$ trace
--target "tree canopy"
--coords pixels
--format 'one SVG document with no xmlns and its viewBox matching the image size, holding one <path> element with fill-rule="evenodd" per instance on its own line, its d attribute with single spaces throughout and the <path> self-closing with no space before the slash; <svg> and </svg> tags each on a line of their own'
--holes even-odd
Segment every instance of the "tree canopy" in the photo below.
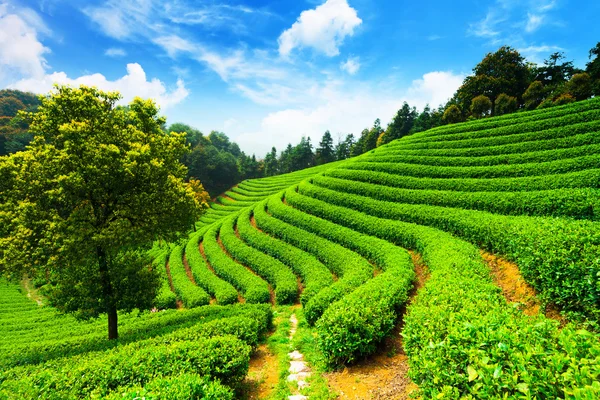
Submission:
<svg viewBox="0 0 600 400">
<path fill-rule="evenodd" d="M 154 101 L 135 98 L 128 107 L 117 107 L 120 94 L 87 87 L 58 87 L 43 99 L 38 111 L 26 114 L 34 139 L 26 150 L 0 159 L 1 186 L 0 233 L 0 272 L 7 276 L 20 277 L 23 273 L 46 278 L 49 283 L 48 297 L 51 304 L 61 310 L 86 318 L 108 313 L 109 338 L 117 338 L 117 311 L 150 308 L 158 287 L 158 274 L 151 268 L 146 251 L 155 239 L 175 240 L 190 228 L 207 206 L 197 184 L 185 184 L 186 168 L 179 162 L 186 151 L 185 134 L 163 132 L 164 118 L 160 117 Z"/>
</svg>

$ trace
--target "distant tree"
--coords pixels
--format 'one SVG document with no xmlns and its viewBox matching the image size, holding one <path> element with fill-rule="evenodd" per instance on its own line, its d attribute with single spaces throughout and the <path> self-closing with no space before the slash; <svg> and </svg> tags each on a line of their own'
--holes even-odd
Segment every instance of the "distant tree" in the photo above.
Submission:
<svg viewBox="0 0 600 400">
<path fill-rule="evenodd" d="M 299 144 L 294 147 L 292 154 L 292 171 L 304 169 L 315 165 L 315 156 L 313 152 L 313 148 L 310 137 L 305 137 L 303 136 Z"/>
<path fill-rule="evenodd" d="M 564 105 L 575 102 L 577 100 L 570 94 L 566 93 L 557 97 L 554 101 L 554 105 Z"/>
<path fill-rule="evenodd" d="M 600 96 L 600 42 L 598 42 L 594 48 L 589 51 L 589 59 L 591 60 L 586 66 L 586 71 L 590 76 L 592 83 L 593 94 L 596 96 Z"/>
<path fill-rule="evenodd" d="M 572 78 L 567 82 L 566 87 L 566 91 L 571 95 L 578 101 L 587 99 L 591 97 L 593 93 L 592 79 L 588 73 L 580 73 L 572 76 Z"/>
<path fill-rule="evenodd" d="M 27 107 L 18 99 L 14 97 L 10 96 L 8 97 L 0 97 L 0 116 L 9 117 L 14 117 L 19 110 L 23 110 Z"/>
<path fill-rule="evenodd" d="M 574 66 L 572 61 L 564 61 L 566 58 L 563 52 L 555 52 L 550 55 L 548 59 L 545 60 L 543 66 L 539 67 L 538 66 L 536 79 L 534 80 L 541 81 L 543 85 L 551 91 L 553 91 L 566 82 L 578 71 Z"/>
<path fill-rule="evenodd" d="M 402 107 L 398 111 L 386 129 L 381 141 L 381 144 L 385 144 L 410 134 L 417 118 L 418 114 L 414 107 L 411 108 L 407 102 L 404 102 Z"/>
<path fill-rule="evenodd" d="M 480 63 L 473 69 L 474 75 L 469 76 L 464 80 L 462 85 L 458 90 L 454 97 L 457 104 L 464 110 L 470 110 L 472 99 L 480 95 L 484 95 L 488 97 L 493 105 L 498 95 L 504 93 L 510 96 L 516 97 L 520 105 L 521 103 L 523 94 L 529 84 L 531 74 L 530 69 L 525 60 L 517 50 L 507 46 L 503 46 L 494 53 L 488 53 Z"/>
<path fill-rule="evenodd" d="M 430 108 L 429 104 L 426 104 L 422 112 L 418 114 L 417 118 L 415 119 L 414 124 L 411 130 L 411 133 L 422 132 L 430 129 L 434 127 L 434 120 L 433 113 Z"/>
<path fill-rule="evenodd" d="M 230 149 L 231 143 L 227 135 L 224 133 L 216 131 L 211 131 L 208 137 L 212 145 L 216 147 L 220 151 L 229 151 Z"/>
<path fill-rule="evenodd" d="M 532 110 L 536 108 L 543 102 L 546 95 L 546 91 L 541 81 L 533 81 L 529 86 L 523 95 L 524 105 L 525 109 Z"/>
<path fill-rule="evenodd" d="M 502 93 L 497 97 L 495 106 L 495 115 L 502 115 L 512 113 L 516 111 L 518 106 L 516 97 L 510 96 L 504 93 Z"/>
<path fill-rule="evenodd" d="M 350 151 L 352 157 L 357 156 L 364 153 L 365 151 L 366 146 L 365 144 L 369 135 L 370 131 L 369 129 L 363 129 L 360 136 L 353 146 L 352 147 Z M 375 138 L 375 142 L 376 144 L 376 140 Z"/>
<path fill-rule="evenodd" d="M 318 165 L 328 163 L 335 160 L 335 154 L 334 149 L 333 140 L 328 129 L 324 134 L 322 138 L 316 151 L 316 160 Z"/>
<path fill-rule="evenodd" d="M 280 173 L 287 173 L 293 171 L 293 160 L 292 160 L 294 148 L 291 144 L 288 144 L 285 150 L 281 154 L 278 162 L 279 166 Z"/>
<path fill-rule="evenodd" d="M 273 176 L 279 174 L 279 168 L 277 155 L 277 151 L 275 147 L 272 147 L 271 152 L 267 153 L 264 160 L 264 176 Z"/>
<path fill-rule="evenodd" d="M 353 134 L 348 134 L 344 139 L 338 138 L 338 142 L 335 147 L 335 152 L 336 160 L 343 160 L 349 158 L 351 155 L 351 151 L 355 143 L 354 136 Z"/>
<path fill-rule="evenodd" d="M 377 147 L 377 141 L 380 135 L 384 132 L 381 126 L 380 120 L 378 117 L 374 122 L 373 126 L 368 132 L 363 143 L 363 149 L 362 154 L 373 149 Z"/>
<path fill-rule="evenodd" d="M 0 172 L 4 179 L 0 183 L 1 212 L 0 269 L 4 275 L 19 277 L 24 273 L 48 277 L 51 284 L 48 294 L 49 302 L 62 311 L 86 318 L 106 313 L 108 317 L 108 338 L 118 338 L 118 310 L 146 309 L 152 305 L 159 283 L 159 275 L 151 267 L 146 251 L 158 237 L 173 241 L 189 230 L 204 208 L 198 201 L 197 186 L 184 183 L 186 168 L 179 162 L 186 148 L 183 134 L 165 134 L 162 130 L 164 119 L 158 116 L 158 108 L 151 100 L 133 99 L 128 109 L 115 107 L 120 95 L 83 86 L 79 88 L 59 87 L 44 99 L 38 111 L 27 115 L 34 138 L 28 150 L 0 159 Z"/>
<path fill-rule="evenodd" d="M 457 123 L 463 121 L 463 117 L 461 112 L 457 105 L 452 104 L 454 105 L 451 105 L 444 111 L 443 118 L 444 123 L 449 124 Z"/>
<path fill-rule="evenodd" d="M 193 128 L 186 124 L 178 122 L 170 125 L 167 130 L 170 132 L 185 133 L 186 143 L 190 145 L 191 148 L 193 148 L 200 144 L 204 137 L 202 133 L 198 129 Z"/>
<path fill-rule="evenodd" d="M 487 96 L 483 95 L 479 95 L 472 99 L 471 106 L 471 112 L 474 117 L 479 118 L 485 117 L 491 114 L 492 109 L 493 105 L 491 101 Z"/>
</svg>

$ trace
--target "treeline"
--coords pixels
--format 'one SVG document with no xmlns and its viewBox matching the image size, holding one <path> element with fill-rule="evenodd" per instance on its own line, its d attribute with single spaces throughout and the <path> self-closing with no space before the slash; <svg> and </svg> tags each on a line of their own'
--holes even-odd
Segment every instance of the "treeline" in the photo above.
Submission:
<svg viewBox="0 0 600 400">
<path fill-rule="evenodd" d="M 26 122 L 15 117 L 19 111 L 33 111 L 39 106 L 40 102 L 37 95 L 16 90 L 5 89 L 0 91 L 0 156 L 17 152 L 23 150 L 28 143 L 32 140 L 32 135 L 28 133 L 28 126 Z"/>
</svg>

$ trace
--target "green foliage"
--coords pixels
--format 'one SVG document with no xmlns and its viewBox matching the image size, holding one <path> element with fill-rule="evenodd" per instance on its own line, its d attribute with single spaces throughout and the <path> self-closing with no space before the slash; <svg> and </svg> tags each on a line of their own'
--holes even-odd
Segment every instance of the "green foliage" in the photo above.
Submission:
<svg viewBox="0 0 600 400">
<path fill-rule="evenodd" d="M 512 96 L 509 96 L 502 92 L 497 98 L 494 107 L 494 115 L 501 115 L 508 114 L 512 113 L 516 111 L 518 107 L 517 98 Z"/>
<path fill-rule="evenodd" d="M 293 304 L 296 300 L 298 296 L 298 287 L 296 277 L 286 265 L 254 248 L 249 246 L 236 236 L 235 228 L 238 218 L 236 216 L 225 219 L 221 227 L 220 234 L 224 247 L 233 258 L 242 264 L 250 268 L 256 273 L 274 286 L 275 296 L 275 300 L 277 304 Z"/>
<path fill-rule="evenodd" d="M 574 97 L 570 94 L 566 93 L 568 94 L 563 94 L 558 97 L 554 100 L 554 105 L 564 105 L 572 103 L 576 101 L 575 97 Z"/>
<path fill-rule="evenodd" d="M 385 144 L 405 136 L 411 132 L 413 128 L 418 115 L 417 111 L 414 107 L 411 109 L 408 103 L 404 102 L 402 107 L 396 114 L 388 126 L 380 144 Z"/>
<path fill-rule="evenodd" d="M 477 118 L 481 118 L 487 116 L 491 114 L 492 108 L 492 102 L 486 95 L 480 95 L 475 97 L 471 100 L 471 104 L 470 109 L 472 114 Z"/>
<path fill-rule="evenodd" d="M 524 105 L 526 110 L 532 110 L 538 107 L 542 102 L 546 96 L 547 92 L 544 87 L 541 81 L 536 80 L 531 83 L 526 90 L 523 95 Z"/>
<path fill-rule="evenodd" d="M 160 278 L 160 288 L 154 302 L 154 306 L 158 309 L 162 309 L 175 308 L 177 298 L 170 288 L 168 277 L 166 271 L 166 265 L 169 255 L 168 249 L 163 249 L 156 257 L 154 255 L 153 268 L 158 271 Z"/>
<path fill-rule="evenodd" d="M 188 242 L 185 249 L 185 254 L 191 271 L 196 283 L 213 296 L 216 300 L 218 304 L 231 304 L 237 302 L 238 296 L 237 290 L 229 283 L 219 278 L 211 271 L 204 257 L 200 254 L 199 247 L 200 242 L 209 228 L 205 227 L 192 236 Z"/>
<path fill-rule="evenodd" d="M 121 390 L 117 389 L 112 395 L 106 397 L 107 400 L 137 400 L 142 398 L 148 400 L 177 400 L 181 399 L 200 400 L 233 400 L 235 397 L 231 389 L 224 386 L 218 382 L 212 381 L 208 378 L 192 374 L 182 374 L 173 377 L 165 378 L 160 378 L 150 381 L 146 386 L 126 387 Z"/>
<path fill-rule="evenodd" d="M 442 119 L 443 119 L 444 123 L 448 124 L 452 124 L 457 123 L 463 121 L 463 120 L 462 114 L 458 106 L 454 105 L 450 105 L 444 112 Z"/>
<path fill-rule="evenodd" d="M 191 308 L 209 304 L 210 297 L 202 287 L 197 286 L 191 281 L 187 275 L 183 261 L 184 251 L 184 246 L 180 245 L 176 245 L 173 249 L 169 258 L 169 265 L 174 289 L 178 297 L 183 303 L 184 307 Z"/>
<path fill-rule="evenodd" d="M 323 136 L 319 144 L 319 146 L 316 150 L 316 161 L 318 165 L 327 163 L 331 162 L 335 160 L 335 155 L 334 151 L 333 140 L 329 131 L 326 131 Z"/>
<path fill-rule="evenodd" d="M 566 86 L 567 92 L 572 95 L 575 99 L 577 101 L 585 100 L 591 97 L 593 93 L 592 80 L 589 74 L 585 73 L 581 73 L 577 74 L 574 74 L 568 82 Z"/>
<path fill-rule="evenodd" d="M 134 99 L 128 108 L 115 107 L 120 95 L 82 86 L 78 88 L 60 87 L 43 99 L 37 112 L 25 114 L 35 137 L 28 150 L 12 155 L 9 162 L 16 178 L 5 195 L 16 218 L 12 222 L 10 233 L 1 239 L 2 271 L 5 275 L 26 273 L 50 277 L 53 288 L 49 293 L 51 302 L 64 311 L 89 318 L 107 312 L 111 317 L 109 336 L 117 337 L 116 310 L 152 307 L 158 285 L 156 274 L 148 267 L 149 261 L 136 249 L 147 249 L 156 238 L 174 239 L 189 228 L 203 211 L 192 188 L 183 181 L 186 171 L 179 161 L 186 150 L 183 136 L 178 134 L 164 134 L 161 127 L 165 123 L 151 100 Z"/>
<path fill-rule="evenodd" d="M 217 241 L 221 224 L 217 223 L 212 225 L 204 236 L 203 240 L 204 248 L 207 259 L 213 268 L 216 274 L 226 281 L 230 283 L 241 292 L 247 303 L 266 303 L 270 301 L 270 294 L 268 284 L 258 276 L 254 274 L 240 264 L 236 262 L 226 254 Z"/>
</svg>

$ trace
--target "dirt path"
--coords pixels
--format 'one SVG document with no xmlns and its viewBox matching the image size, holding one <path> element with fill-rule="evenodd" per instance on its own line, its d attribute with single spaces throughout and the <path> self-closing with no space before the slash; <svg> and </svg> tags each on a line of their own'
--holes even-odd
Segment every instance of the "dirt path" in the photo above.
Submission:
<svg viewBox="0 0 600 400">
<path fill-rule="evenodd" d="M 267 345 L 265 344 L 259 346 L 250 359 L 249 371 L 243 385 L 244 400 L 255 400 L 268 398 L 276 387 L 278 382 L 278 361 L 276 356 L 269 352 Z"/>
<path fill-rule="evenodd" d="M 34 301 L 39 305 L 37 306 L 43 306 L 43 300 L 42 302 L 43 297 L 40 295 L 38 290 L 36 289 L 31 281 L 31 279 L 25 276 L 22 281 L 22 284 L 26 292 L 28 298 L 29 298 Z"/>
<path fill-rule="evenodd" d="M 184 253 L 183 259 L 183 263 L 186 273 L 186 274 L 191 281 L 195 284 L 197 284 L 194 278 L 186 256 Z"/>
<path fill-rule="evenodd" d="M 403 321 L 400 321 L 391 336 L 385 340 L 376 354 L 354 365 L 344 368 L 344 370 L 330 373 L 324 375 L 331 389 L 339 394 L 338 399 L 364 400 L 369 399 L 409 399 L 417 387 L 408 376 L 408 358 L 403 349 L 401 332 L 403 327 Z M 413 301 L 419 289 L 423 287 L 429 275 L 427 266 L 423 262 L 422 258 L 419 253 L 410 252 L 416 274 L 416 280 L 410 294 L 409 304 Z"/>
<path fill-rule="evenodd" d="M 521 275 L 519 268 L 516 264 L 503 259 L 495 255 L 482 250 L 481 253 L 483 259 L 490 268 L 491 273 L 495 283 L 500 287 L 507 302 L 514 303 L 518 303 L 520 308 L 525 315 L 534 316 L 543 312 L 546 317 L 556 320 L 563 326 L 566 324 L 566 320 L 561 316 L 559 311 L 554 305 L 548 304 L 542 311 L 541 303 L 538 299 L 535 289 L 528 284 Z"/>
</svg>

